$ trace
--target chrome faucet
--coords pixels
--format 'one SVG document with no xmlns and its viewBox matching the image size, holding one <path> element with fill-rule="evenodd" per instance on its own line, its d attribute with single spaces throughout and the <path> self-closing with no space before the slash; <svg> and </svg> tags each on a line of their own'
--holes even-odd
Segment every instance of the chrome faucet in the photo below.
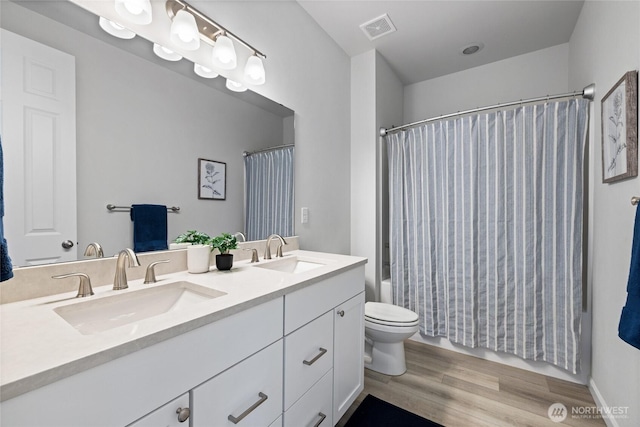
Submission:
<svg viewBox="0 0 640 427">
<path fill-rule="evenodd" d="M 114 281 L 113 290 L 120 290 L 128 288 L 126 273 L 126 269 L 127 265 L 125 263 L 128 259 L 128 267 L 135 267 L 140 266 L 137 256 L 133 250 L 129 248 L 125 248 L 118 255 L 117 260 Z"/>
<path fill-rule="evenodd" d="M 92 242 L 90 243 L 89 243 L 85 250 L 84 255 L 85 256 L 95 256 L 95 258 L 102 258 L 104 257 L 104 253 L 102 248 L 100 244 L 96 242 Z"/>
<path fill-rule="evenodd" d="M 242 240 L 242 242 L 246 242 L 246 237 L 244 233 L 240 232 L 237 232 L 232 236 L 243 239 Z"/>
<path fill-rule="evenodd" d="M 279 239 L 280 243 L 280 245 L 279 245 L 276 253 L 276 257 L 282 257 L 282 245 L 286 245 L 287 244 L 285 240 L 280 235 L 276 234 L 273 234 L 268 237 L 266 242 L 266 246 L 263 259 L 267 260 L 272 259 L 271 256 L 270 246 L 271 242 L 272 239 L 275 238 Z"/>
</svg>

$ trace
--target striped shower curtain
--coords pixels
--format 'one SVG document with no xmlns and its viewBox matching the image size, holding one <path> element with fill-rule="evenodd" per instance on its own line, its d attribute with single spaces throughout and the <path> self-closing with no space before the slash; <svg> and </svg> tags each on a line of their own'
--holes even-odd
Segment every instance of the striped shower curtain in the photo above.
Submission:
<svg viewBox="0 0 640 427">
<path fill-rule="evenodd" d="M 269 235 L 274 233 L 284 236 L 292 236 L 294 232 L 294 178 L 293 174 L 294 146 L 289 146 L 266 151 L 248 154 L 244 157 L 245 173 L 245 228 L 247 240 L 257 240 L 266 239 Z"/>
<path fill-rule="evenodd" d="M 514 354 L 526 359 L 546 361 L 575 373 L 579 368 L 581 298 L 582 284 L 583 159 L 588 117 L 588 100 L 576 99 L 567 101 L 524 106 L 514 109 L 439 121 L 387 136 L 390 188 L 390 253 L 394 303 L 419 313 L 421 335 L 441 336 L 464 346 L 485 348 Z"/>
</svg>

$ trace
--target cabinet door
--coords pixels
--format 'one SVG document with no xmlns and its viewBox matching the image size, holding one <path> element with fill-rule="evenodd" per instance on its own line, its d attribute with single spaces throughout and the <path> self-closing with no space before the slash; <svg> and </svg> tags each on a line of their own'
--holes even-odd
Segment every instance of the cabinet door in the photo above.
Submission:
<svg viewBox="0 0 640 427">
<path fill-rule="evenodd" d="M 282 414 L 283 342 L 280 340 L 192 390 L 192 427 L 221 427 L 244 426 L 253 427 L 268 426 Z"/>
<path fill-rule="evenodd" d="M 166 404 L 128 426 L 129 427 L 189 427 L 189 394 L 185 392 L 185 394 Z"/>
<path fill-rule="evenodd" d="M 348 300 L 334 309 L 334 376 L 333 393 L 334 397 L 333 408 L 333 420 L 339 420 L 363 389 L 364 373 L 364 291 L 358 295 Z"/>
</svg>

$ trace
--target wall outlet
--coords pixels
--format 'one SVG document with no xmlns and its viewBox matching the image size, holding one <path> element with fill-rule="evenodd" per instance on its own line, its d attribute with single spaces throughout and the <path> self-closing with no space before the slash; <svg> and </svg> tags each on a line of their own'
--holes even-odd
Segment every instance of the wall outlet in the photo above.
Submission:
<svg viewBox="0 0 640 427">
<path fill-rule="evenodd" d="M 301 210 L 301 223 L 304 224 L 308 223 L 308 219 L 309 211 L 308 207 L 302 207 Z"/>
</svg>

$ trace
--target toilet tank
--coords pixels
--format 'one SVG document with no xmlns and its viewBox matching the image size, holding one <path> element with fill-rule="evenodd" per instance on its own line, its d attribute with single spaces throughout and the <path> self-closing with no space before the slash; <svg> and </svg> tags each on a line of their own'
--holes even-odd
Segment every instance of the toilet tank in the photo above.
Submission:
<svg viewBox="0 0 640 427">
<path fill-rule="evenodd" d="M 380 294 L 380 302 L 385 303 L 391 304 L 393 303 L 392 299 L 391 280 L 392 279 L 388 278 L 381 281 Z"/>
</svg>

